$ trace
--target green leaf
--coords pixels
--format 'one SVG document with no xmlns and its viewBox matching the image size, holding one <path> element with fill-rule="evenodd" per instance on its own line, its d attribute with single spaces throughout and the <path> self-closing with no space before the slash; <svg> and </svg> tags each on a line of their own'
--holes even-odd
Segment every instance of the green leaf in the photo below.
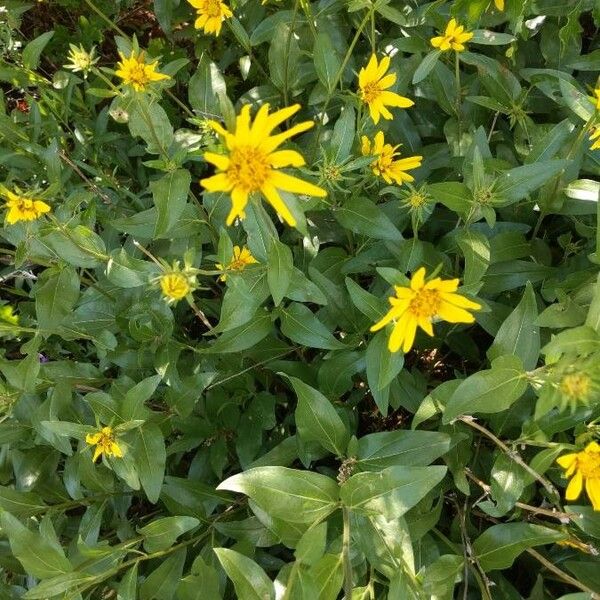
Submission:
<svg viewBox="0 0 600 600">
<path fill-rule="evenodd" d="M 327 553 L 316 564 L 312 566 L 309 572 L 316 586 L 317 594 L 310 597 L 321 600 L 336 600 L 341 590 L 343 582 L 343 566 L 341 554 L 331 554 Z"/>
<path fill-rule="evenodd" d="M 353 108 L 349 103 L 343 107 L 339 118 L 334 125 L 333 131 L 329 145 L 333 154 L 333 160 L 335 164 L 340 164 L 350 156 L 355 137 L 355 122 L 356 116 Z"/>
<path fill-rule="evenodd" d="M 535 324 L 538 316 L 537 305 L 534 290 L 529 282 L 520 302 L 514 310 L 507 318 L 499 329 L 493 344 L 488 351 L 488 357 L 490 362 L 503 355 L 513 355 L 521 359 L 523 366 L 526 370 L 533 370 L 537 364 L 540 352 L 540 336 L 539 327 Z"/>
<path fill-rule="evenodd" d="M 294 84 L 298 76 L 298 64 L 300 56 L 300 49 L 293 30 L 288 23 L 278 23 L 269 49 L 268 56 L 269 71 L 273 85 L 282 90 L 290 89 Z"/>
<path fill-rule="evenodd" d="M 46 31 L 28 43 L 24 48 L 22 54 L 22 58 L 23 66 L 27 69 L 34 70 L 38 68 L 40 60 L 41 54 L 46 46 L 54 35 L 54 31 Z"/>
<path fill-rule="evenodd" d="M 226 85 L 222 74 L 216 64 L 210 60 L 208 54 L 203 53 L 200 58 L 197 69 L 190 79 L 188 85 L 188 96 L 190 104 L 195 111 L 204 116 L 218 115 L 220 110 L 219 105 L 218 96 L 226 94 Z"/>
<path fill-rule="evenodd" d="M 340 497 L 343 504 L 349 509 L 363 515 L 381 515 L 390 520 L 401 516 L 416 504 L 439 484 L 447 471 L 447 467 L 437 466 L 419 467 L 395 466 L 376 472 L 365 472 L 352 475 L 340 488 Z"/>
<path fill-rule="evenodd" d="M 130 449 L 137 468 L 139 479 L 149 501 L 155 503 L 158 501 L 162 487 L 165 469 L 166 457 L 166 453 L 164 441 L 162 433 L 159 427 L 153 424 L 147 424 L 138 429 L 132 445 Z"/>
<path fill-rule="evenodd" d="M 287 245 L 283 244 L 276 239 L 272 239 L 269 249 L 267 267 L 267 279 L 269 288 L 275 305 L 278 306 L 288 290 L 291 280 L 294 267 L 292 251 Z"/>
<path fill-rule="evenodd" d="M 41 497 L 37 494 L 33 492 L 25 492 L 6 487 L 0 487 L 0 508 L 4 511 L 10 512 L 13 515 L 21 517 L 31 516 L 45 512 L 47 510 L 47 506 Z"/>
<path fill-rule="evenodd" d="M 585 322 L 585 325 L 594 329 L 598 333 L 600 333 L 600 274 L 595 282 L 593 295 Z"/>
<path fill-rule="evenodd" d="M 556 542 L 565 539 L 566 535 L 558 530 L 538 525 L 521 522 L 495 525 L 485 530 L 473 543 L 473 551 L 483 571 L 489 571 L 509 568 L 521 553 L 528 548 Z"/>
<path fill-rule="evenodd" d="M 492 364 L 491 369 L 479 371 L 465 379 L 451 396 L 444 411 L 443 422 L 447 424 L 462 414 L 492 413 L 502 412 L 507 409 L 524 394 L 527 388 L 526 374 L 519 359 L 513 356 L 503 356 L 496 359 Z"/>
<path fill-rule="evenodd" d="M 461 214 L 466 214 L 471 206 L 472 198 L 472 192 L 465 184 L 457 182 L 444 182 L 442 183 L 435 183 L 427 185 L 427 190 L 432 196 L 434 200 L 441 203 L 454 212 Z"/>
<path fill-rule="evenodd" d="M 36 312 L 38 323 L 40 328 L 51 331 L 59 327 L 72 312 L 79 295 L 80 282 L 76 270 L 72 267 L 62 267 L 57 266 L 46 270 L 39 279 L 36 289 Z"/>
<path fill-rule="evenodd" d="M 155 205 L 157 209 L 157 218 L 154 233 L 155 236 L 161 236 L 169 231 L 176 226 L 185 208 L 191 180 L 191 176 L 188 170 L 180 169 L 167 174 L 160 179 L 150 183 L 150 188 L 152 192 Z"/>
<path fill-rule="evenodd" d="M 333 44 L 329 35 L 324 31 L 317 34 L 314 45 L 313 52 L 313 58 L 318 78 L 325 88 L 331 92 L 335 83 L 336 76 L 341 66 L 341 60 Z"/>
<path fill-rule="evenodd" d="M 465 258 L 465 268 L 463 277 L 464 287 L 475 294 L 481 286 L 479 285 L 489 266 L 491 254 L 489 240 L 483 234 L 470 230 L 465 229 L 460 232 L 457 237 L 457 243 L 462 251 Z"/>
<path fill-rule="evenodd" d="M 473 36 L 469 41 L 469 43 L 484 45 L 504 45 L 509 44 L 515 41 L 515 37 L 511 35 L 494 31 L 486 30 L 473 30 Z"/>
<path fill-rule="evenodd" d="M 333 214 L 337 221 L 344 227 L 355 233 L 365 235 L 372 238 L 398 242 L 403 239 L 402 235 L 383 211 L 374 203 L 364 197 L 352 197 L 341 206 L 334 210 Z"/>
<path fill-rule="evenodd" d="M 379 331 L 368 344 L 366 352 L 366 364 L 367 378 L 370 388 L 376 391 L 380 391 L 389 385 L 400 372 L 404 365 L 404 354 L 401 352 L 390 352 L 388 348 L 388 334 L 384 331 Z"/>
<path fill-rule="evenodd" d="M 157 267 L 153 263 L 129 256 L 123 248 L 119 248 L 112 251 L 106 266 L 106 275 L 109 281 L 118 287 L 127 288 L 138 287 L 147 284 L 152 277 L 158 273 Z"/>
<path fill-rule="evenodd" d="M 257 313 L 249 322 L 241 326 L 227 331 L 220 336 L 209 348 L 199 349 L 199 351 L 214 354 L 220 354 L 241 352 L 256 345 L 272 331 L 272 323 L 270 315 Z"/>
<path fill-rule="evenodd" d="M 325 552 L 327 540 L 327 522 L 322 522 L 308 529 L 299 541 L 294 554 L 296 559 L 301 563 L 307 565 L 314 565 L 321 559 Z"/>
<path fill-rule="evenodd" d="M 233 550 L 225 548 L 213 548 L 214 551 L 227 575 L 233 583 L 235 588 L 237 598 L 241 600 L 274 600 L 275 596 L 275 590 L 272 582 L 261 567 L 248 557 Z"/>
<path fill-rule="evenodd" d="M 148 415 L 149 410 L 144 407 L 144 403 L 149 399 L 155 391 L 162 378 L 160 375 L 154 375 L 139 382 L 129 389 L 126 393 L 122 401 L 122 407 L 120 412 L 122 420 L 127 421 L 141 419 L 145 419 Z"/>
<path fill-rule="evenodd" d="M 147 145 L 147 152 L 151 154 L 158 154 L 164 157 L 168 156 L 168 150 L 172 143 L 174 138 L 173 128 L 166 113 L 162 107 L 155 101 L 149 102 L 145 96 L 137 95 L 136 100 L 132 105 L 132 109 L 129 118 L 129 128 L 132 136 L 138 136 L 142 138 Z"/>
<path fill-rule="evenodd" d="M 329 400 L 318 391 L 295 377 L 288 377 L 298 397 L 298 403 L 295 413 L 295 418 L 298 434 L 304 441 L 312 441 L 317 442 L 326 449 L 339 457 L 344 455 L 350 436 L 343 422 Z"/>
<path fill-rule="evenodd" d="M 264 511 L 271 516 L 293 523 L 311 523 L 323 519 L 337 508 L 339 492 L 337 483 L 328 477 L 317 473 L 274 466 L 275 467 L 257 467 L 230 477 L 216 488 L 243 493 L 248 496 Z"/>
<path fill-rule="evenodd" d="M 147 576 L 139 588 L 139 600 L 172 600 L 175 594 L 177 587 L 182 575 L 186 557 L 186 548 L 181 548 L 163 560 L 155 570 Z"/>
<path fill-rule="evenodd" d="M 415 85 L 419 83 L 427 77 L 427 76 L 435 66 L 437 62 L 441 55 L 441 50 L 433 50 L 426 55 L 421 62 L 415 71 L 412 80 L 412 84 Z"/>
<path fill-rule="evenodd" d="M 295 303 L 291 303 L 288 307 L 281 309 L 281 330 L 284 335 L 295 342 L 309 347 L 333 350 L 346 348 L 345 344 L 336 339 L 310 309 L 303 304 Z"/>
<path fill-rule="evenodd" d="M 147 552 L 152 553 L 162 550 L 165 550 L 173 545 L 178 537 L 184 533 L 198 526 L 200 521 L 194 517 L 184 516 L 176 516 L 156 519 L 149 524 L 137 530 L 144 538 L 144 547 Z"/>
<path fill-rule="evenodd" d="M 556 335 L 553 335 L 550 342 L 543 347 L 541 351 L 543 355 L 559 358 L 563 354 L 578 354 L 584 356 L 600 349 L 600 335 L 596 330 L 588 326 L 582 326 L 566 330 Z"/>
<path fill-rule="evenodd" d="M 444 433 L 424 431 L 396 430 L 398 431 L 380 432 L 367 435 L 359 439 L 357 456 L 359 469 L 376 471 L 393 466 L 426 466 L 450 450 L 451 437 Z"/>
<path fill-rule="evenodd" d="M 345 283 L 351 299 L 360 312 L 370 319 L 374 323 L 380 320 L 387 313 L 387 305 L 386 301 L 366 291 L 351 279 L 346 277 Z"/>
<path fill-rule="evenodd" d="M 17 558 L 29 575 L 41 579 L 45 579 L 65 574 L 73 570 L 72 566 L 62 551 L 57 549 L 55 545 L 43 536 L 28 529 L 17 519 L 8 512 L 1 512 L 0 521 L 4 534 L 8 537 L 13 555 Z"/>
<path fill-rule="evenodd" d="M 512 204 L 527 197 L 530 193 L 539 188 L 545 183 L 553 177 L 561 173 L 568 165 L 570 161 L 562 160 L 547 160 L 549 161 L 538 162 L 514 168 L 502 174 L 498 179 L 494 189 L 496 194 L 504 198 L 507 204 Z"/>
</svg>

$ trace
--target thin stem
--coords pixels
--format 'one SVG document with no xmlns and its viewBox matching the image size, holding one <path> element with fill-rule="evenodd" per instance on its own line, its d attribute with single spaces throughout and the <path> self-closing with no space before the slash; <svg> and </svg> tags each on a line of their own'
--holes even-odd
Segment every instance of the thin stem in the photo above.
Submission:
<svg viewBox="0 0 600 600">
<path fill-rule="evenodd" d="M 568 574 L 559 568 L 554 564 L 545 558 L 545 557 L 535 550 L 529 548 L 525 551 L 532 556 L 551 572 L 553 573 L 563 581 L 584 592 L 590 594 L 591 598 L 595 600 L 599 599 L 600 597 L 596 592 Z"/>
<path fill-rule="evenodd" d="M 456 100 L 456 108 L 458 128 L 458 150 L 459 156 L 461 152 L 462 132 L 461 99 L 461 89 L 460 66 L 459 56 L 458 52 L 455 52 L 455 70 L 456 92 L 457 95 Z"/>
<path fill-rule="evenodd" d="M 352 54 L 355 46 L 359 38 L 374 9 L 372 7 L 361 22 L 355 34 L 345 55 L 341 65 L 336 75 L 326 98 L 322 111 L 323 117 L 326 113 L 332 98 L 333 94 L 341 80 L 343 73 Z M 323 118 L 318 120 L 315 138 L 315 150 L 318 146 L 323 123 Z"/>
<path fill-rule="evenodd" d="M 536 480 L 541 484 L 552 497 L 556 498 L 560 497 L 556 489 L 553 484 L 533 469 L 520 457 L 518 453 L 512 450 L 503 442 L 490 431 L 478 423 L 471 417 L 462 416 L 458 420 L 477 430 L 493 442 L 512 460 L 519 465 Z"/>
<path fill-rule="evenodd" d="M 351 600 L 352 596 L 353 586 L 352 568 L 350 560 L 350 525 L 349 512 L 346 507 L 342 507 L 343 523 L 343 530 L 342 549 L 343 561 L 344 583 L 344 594 L 346 600 Z"/>
<path fill-rule="evenodd" d="M 114 29 L 116 31 L 122 36 L 126 38 L 128 37 L 126 33 L 121 29 L 106 15 L 90 0 L 84 0 L 85 3 L 103 20 L 108 24 L 110 28 Z"/>
</svg>

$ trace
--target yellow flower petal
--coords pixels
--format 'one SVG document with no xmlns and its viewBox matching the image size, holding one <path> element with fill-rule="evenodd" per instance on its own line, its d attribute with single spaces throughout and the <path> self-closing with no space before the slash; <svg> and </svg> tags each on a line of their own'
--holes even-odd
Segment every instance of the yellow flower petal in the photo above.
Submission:
<svg viewBox="0 0 600 600">
<path fill-rule="evenodd" d="M 583 485 L 583 478 L 581 472 L 578 470 L 570 481 L 567 487 L 565 494 L 565 498 L 570 501 L 576 500 L 581 493 Z"/>
</svg>

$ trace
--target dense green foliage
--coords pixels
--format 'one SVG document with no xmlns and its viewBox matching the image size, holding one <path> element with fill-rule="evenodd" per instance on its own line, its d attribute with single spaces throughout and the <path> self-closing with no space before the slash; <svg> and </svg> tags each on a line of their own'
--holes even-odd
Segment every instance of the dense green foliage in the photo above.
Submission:
<svg viewBox="0 0 600 600">
<path fill-rule="evenodd" d="M 193 27 L 201 1 L 39 1 L 5 0 L 0 7 L 0 296 L 0 599 L 99 598 L 178 600 L 493 599 L 580 600 L 600 597 L 600 451 L 600 306 L 598 213 L 600 149 L 592 150 L 600 117 L 600 2 L 593 0 L 359 0 L 237 0 L 221 21 L 219 35 Z M 273 111 L 299 103 L 300 110 L 278 123 L 281 132 L 297 127 L 295 138 L 284 141 L 280 156 L 281 170 L 302 180 L 306 194 L 280 191 L 287 218 L 264 186 L 226 225 L 236 190 L 209 192 L 199 183 L 219 172 L 234 176 L 220 155 L 234 154 L 218 124 L 231 133 L 245 104 L 254 116 L 267 101 Z M 432 338 L 420 329 L 409 351 L 389 352 L 390 326 L 370 332 L 422 266 L 429 276 L 460 280 L 459 294 L 481 308 L 454 324 L 438 310 Z M 390 57 L 391 90 L 412 101 L 375 123 L 358 82 L 372 55 Z M 385 180 L 372 145 L 379 130 L 403 158 L 416 157 L 407 178 Z M 452 17 L 465 27 L 466 47 L 445 50 L 441 40 Z M 238 180 L 262 181 L 261 160 Z"/>
</svg>

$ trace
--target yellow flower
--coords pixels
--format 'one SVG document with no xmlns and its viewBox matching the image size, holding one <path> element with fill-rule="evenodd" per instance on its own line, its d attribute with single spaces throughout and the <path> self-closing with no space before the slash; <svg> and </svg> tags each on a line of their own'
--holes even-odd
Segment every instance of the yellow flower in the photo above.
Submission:
<svg viewBox="0 0 600 600">
<path fill-rule="evenodd" d="M 473 32 L 466 32 L 463 26 L 459 26 L 455 18 L 453 18 L 448 24 L 443 35 L 431 38 L 431 43 L 433 47 L 438 48 L 442 51 L 447 51 L 451 49 L 460 52 L 465 50 L 465 42 L 469 41 L 473 36 Z"/>
<path fill-rule="evenodd" d="M 414 342 L 417 326 L 421 327 L 428 335 L 433 336 L 432 319 L 440 319 L 453 323 L 474 323 L 474 316 L 467 310 L 479 310 L 482 306 L 456 293 L 459 283 L 459 279 L 443 280 L 439 277 L 425 283 L 425 267 L 420 267 L 413 276 L 410 282 L 410 287 L 395 286 L 396 296 L 388 298 L 392 307 L 386 315 L 377 323 L 370 328 L 372 332 L 380 330 L 392 321 L 394 325 L 388 344 L 390 352 L 396 352 L 401 348 L 405 353 L 410 350 Z"/>
<path fill-rule="evenodd" d="M 594 95 L 591 99 L 595 104 L 595 106 L 596 110 L 600 110 L 600 88 L 596 88 L 594 91 Z"/>
<path fill-rule="evenodd" d="M 576 500 L 582 492 L 584 482 L 586 491 L 595 511 L 600 511 L 600 445 L 596 442 L 592 442 L 587 445 L 583 451 L 564 455 L 558 458 L 557 462 L 565 471 L 565 477 L 571 479 L 566 489 L 565 496 L 566 500 L 571 501 Z"/>
<path fill-rule="evenodd" d="M 258 111 L 251 125 L 250 105 L 244 105 L 236 120 L 235 131 L 232 133 L 224 129 L 219 123 L 211 121 L 212 128 L 224 139 L 226 154 L 219 154 L 208 152 L 204 154 L 205 160 L 217 167 L 218 173 L 200 181 L 209 192 L 225 192 L 231 194 L 232 207 L 225 222 L 230 226 L 237 217 L 244 218 L 249 195 L 259 191 L 288 225 L 295 226 L 296 220 L 279 195 L 278 190 L 318 197 L 325 197 L 328 193 L 319 187 L 280 171 L 283 166 L 301 167 L 306 163 L 301 154 L 292 150 L 275 150 L 284 142 L 291 137 L 309 129 L 314 125 L 313 121 L 302 122 L 283 132 L 271 136 L 272 131 L 300 109 L 299 103 L 269 114 L 269 104 L 264 104 Z"/>
<path fill-rule="evenodd" d="M 7 199 L 6 205 L 9 210 L 6 215 L 6 223 L 13 224 L 23 221 L 32 221 L 37 219 L 42 215 L 50 211 L 51 207 L 40 199 L 24 197 L 5 189 L 1 191 Z"/>
<path fill-rule="evenodd" d="M 559 386 L 561 392 L 571 402 L 586 401 L 590 391 L 592 380 L 587 374 L 577 372 L 566 374 L 561 380 Z"/>
<path fill-rule="evenodd" d="M 362 101 L 368 105 L 371 117 L 374 123 L 378 124 L 381 115 L 385 119 L 392 119 L 392 115 L 386 106 L 394 107 L 407 108 L 414 105 L 414 101 L 387 90 L 395 84 L 397 78 L 395 73 L 386 74 L 390 64 L 390 58 L 385 55 L 379 63 L 376 56 L 373 52 L 366 67 L 361 68 L 359 75 L 359 95 Z"/>
<path fill-rule="evenodd" d="M 123 83 L 132 86 L 136 92 L 140 92 L 145 91 L 146 87 L 153 82 L 171 79 L 168 75 L 157 72 L 158 60 L 151 63 L 145 63 L 145 52 L 136 53 L 133 49 L 129 58 L 119 52 L 121 60 L 117 65 L 116 75 L 123 80 Z"/>
<path fill-rule="evenodd" d="M 160 277 L 160 285 L 163 295 L 171 302 L 180 300 L 187 296 L 192 288 L 188 279 L 185 275 L 179 272 L 171 272 Z"/>
<path fill-rule="evenodd" d="M 600 149 L 600 128 L 595 128 L 597 129 L 594 129 L 590 136 L 590 141 L 594 142 L 593 143 L 590 148 L 592 150 Z"/>
<path fill-rule="evenodd" d="M 233 258 L 225 267 L 221 263 L 217 263 L 216 266 L 219 270 L 234 271 L 242 271 L 249 265 L 258 263 L 258 262 L 251 253 L 249 249 L 245 247 L 241 248 L 237 245 L 233 247 Z M 221 281 L 225 281 L 227 277 L 226 272 L 218 278 Z"/>
<path fill-rule="evenodd" d="M 82 45 L 78 46 L 69 43 L 70 50 L 68 57 L 70 63 L 64 65 L 64 68 L 71 70 L 74 72 L 83 72 L 85 77 L 92 67 L 99 59 L 95 55 L 95 50 L 94 46 L 89 53 L 84 49 Z"/>
<path fill-rule="evenodd" d="M 385 143 L 383 132 L 379 131 L 375 136 L 373 145 L 367 136 L 362 136 L 362 155 L 373 155 L 377 157 L 370 165 L 374 174 L 384 179 L 389 185 L 393 181 L 402 186 L 403 182 L 413 182 L 414 178 L 405 171 L 421 167 L 422 156 L 416 156 L 400 159 L 394 159 L 401 154 L 395 151 L 401 146 L 395 146 Z"/>
<path fill-rule="evenodd" d="M 494 0 L 495 7 L 500 11 L 503 11 L 505 6 L 505 0 Z"/>
<path fill-rule="evenodd" d="M 19 319 L 18 315 L 14 315 L 14 308 L 9 305 L 0 306 L 0 320 L 7 322 L 14 325 L 18 325 Z"/>
<path fill-rule="evenodd" d="M 87 444 L 96 446 L 93 457 L 93 462 L 96 462 L 101 455 L 112 456 L 119 458 L 123 458 L 123 453 L 121 448 L 115 440 L 115 436 L 112 428 L 107 426 L 102 428 L 101 430 L 93 434 L 87 434 L 85 440 Z"/>
<path fill-rule="evenodd" d="M 228 18 L 230 18 L 233 14 L 229 7 L 221 0 L 187 0 L 197 10 L 198 16 L 194 24 L 196 29 L 203 29 L 205 34 L 213 34 L 218 36 L 221 30 L 223 21 Z"/>
</svg>

